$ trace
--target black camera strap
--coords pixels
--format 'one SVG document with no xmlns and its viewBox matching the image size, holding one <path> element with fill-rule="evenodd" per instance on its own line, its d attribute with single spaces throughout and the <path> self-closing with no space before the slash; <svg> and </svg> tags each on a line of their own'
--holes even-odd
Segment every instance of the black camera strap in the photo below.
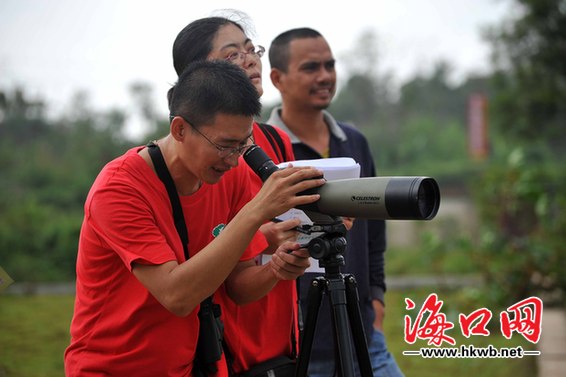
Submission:
<svg viewBox="0 0 566 377">
<path fill-rule="evenodd" d="M 184 252 L 185 259 L 189 260 L 188 243 L 189 242 L 187 229 L 180 201 L 174 182 L 167 167 L 162 154 L 157 144 L 153 141 L 147 144 L 149 154 L 152 160 L 155 169 L 158 176 L 165 186 L 171 203 L 175 226 L 181 240 Z"/>
<path fill-rule="evenodd" d="M 165 185 L 171 204 L 175 226 L 181 240 L 184 252 L 185 260 L 189 260 L 188 243 L 188 233 L 179 196 L 171 175 L 167 167 L 158 145 L 153 140 L 147 144 L 149 154 L 157 174 L 160 179 Z M 202 317 L 203 311 L 207 311 L 212 312 L 216 318 L 220 317 L 220 306 L 214 303 L 211 295 L 201 302 L 199 313 L 199 319 Z M 211 374 L 216 372 L 216 366 L 201 360 L 196 360 L 195 364 L 202 368 L 205 375 L 209 373 Z"/>
</svg>

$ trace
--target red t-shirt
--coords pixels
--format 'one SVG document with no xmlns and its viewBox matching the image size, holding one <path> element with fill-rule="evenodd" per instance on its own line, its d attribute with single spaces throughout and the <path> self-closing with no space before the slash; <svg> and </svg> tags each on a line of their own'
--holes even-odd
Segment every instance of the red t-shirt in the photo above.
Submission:
<svg viewBox="0 0 566 377">
<path fill-rule="evenodd" d="M 298 338 L 297 317 L 297 302 L 296 281 L 279 281 L 273 289 L 260 300 L 241 306 L 237 305 L 227 297 L 224 289 L 218 290 L 218 298 L 222 305 L 226 341 L 234 359 L 233 368 L 236 373 L 241 373 L 256 364 L 277 356 L 292 354 L 292 333 Z M 253 135 L 256 144 L 260 146 L 276 164 L 282 162 L 266 137 L 257 124 L 254 124 Z M 294 160 L 293 150 L 288 135 L 276 128 L 285 146 L 288 161 Z M 255 192 L 259 191 L 262 185 L 260 178 L 249 168 Z M 256 249 L 256 254 L 260 253 L 265 249 Z"/>
<path fill-rule="evenodd" d="M 165 187 L 153 171 L 137 153 L 141 148 L 134 148 L 105 166 L 90 189 L 85 205 L 85 214 L 79 242 L 75 307 L 71 328 L 71 343 L 65 353 L 66 376 L 190 376 L 197 342 L 199 323 L 196 309 L 186 317 L 175 316 L 163 307 L 131 273 L 133 263 L 161 264 L 171 260 L 184 261 L 183 250 L 179 236 L 174 225 L 170 203 Z M 244 168 L 235 168 L 226 173 L 219 183 L 212 185 L 204 184 L 194 195 L 180 197 L 189 235 L 189 254 L 194 255 L 211 242 L 242 206 L 253 197 L 248 170 Z M 266 247 L 265 239 L 261 236 L 252 242 L 255 246 L 248 248 L 242 259 L 250 258 L 252 250 Z"/>
</svg>

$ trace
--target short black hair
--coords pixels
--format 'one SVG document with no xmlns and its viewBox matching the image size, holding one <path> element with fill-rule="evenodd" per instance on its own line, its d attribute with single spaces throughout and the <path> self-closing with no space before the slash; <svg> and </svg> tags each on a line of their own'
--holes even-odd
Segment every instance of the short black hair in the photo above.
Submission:
<svg viewBox="0 0 566 377">
<path fill-rule="evenodd" d="M 271 68 L 275 68 L 287 73 L 289 61 L 289 46 L 290 42 L 296 39 L 315 38 L 322 37 L 322 35 L 317 31 L 313 29 L 304 27 L 305 28 L 299 28 L 291 29 L 280 34 L 272 41 L 269 50 L 269 60 Z"/>
<path fill-rule="evenodd" d="M 236 65 L 221 60 L 209 61 L 195 61 L 187 66 L 179 78 L 171 93 L 170 116 L 182 116 L 189 120 L 194 127 L 212 123 L 218 114 L 223 114 L 249 116 L 259 116 L 261 112 L 261 105 L 258 92 L 244 71 Z"/>
</svg>

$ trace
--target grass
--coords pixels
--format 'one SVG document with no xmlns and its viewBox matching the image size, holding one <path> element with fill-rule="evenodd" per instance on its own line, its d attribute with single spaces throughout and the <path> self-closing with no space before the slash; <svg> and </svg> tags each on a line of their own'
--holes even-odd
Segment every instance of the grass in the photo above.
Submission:
<svg viewBox="0 0 566 377">
<path fill-rule="evenodd" d="M 69 327 L 72 314 L 74 297 L 70 296 L 0 296 L 0 377 L 59 377 L 64 375 L 63 366 L 63 351 L 69 343 Z"/>
<path fill-rule="evenodd" d="M 69 341 L 69 326 L 72 314 L 73 296 L 14 296 L 0 295 L 0 377 L 59 377 L 64 375 L 63 364 L 63 353 Z M 434 291 L 429 289 L 406 291 L 393 291 L 387 293 L 387 315 L 385 325 L 385 331 L 389 348 L 407 377 L 416 376 L 423 377 L 436 376 L 529 377 L 536 375 L 536 357 L 531 356 L 519 359 L 425 359 L 418 356 L 403 356 L 402 351 L 427 347 L 426 342 L 419 340 L 413 345 L 405 343 L 403 333 L 403 319 L 405 314 L 410 314 L 405 309 L 404 301 L 406 297 L 410 298 L 416 303 L 418 311 L 427 295 Z M 517 334 L 508 340 L 499 334 L 495 325 L 489 337 L 473 336 L 467 339 L 453 329 L 448 335 L 455 337 L 458 346 L 462 344 L 471 344 L 477 347 L 486 347 L 490 344 L 497 348 L 522 346 L 526 349 L 533 349 L 532 345 Z M 453 323 L 458 312 L 471 313 L 461 298 L 461 292 L 455 291 L 436 292 L 445 304 L 442 309 Z M 494 310 L 494 317 L 490 324 L 496 325 L 498 316 Z M 457 329 L 457 318 L 455 324 Z"/>
</svg>

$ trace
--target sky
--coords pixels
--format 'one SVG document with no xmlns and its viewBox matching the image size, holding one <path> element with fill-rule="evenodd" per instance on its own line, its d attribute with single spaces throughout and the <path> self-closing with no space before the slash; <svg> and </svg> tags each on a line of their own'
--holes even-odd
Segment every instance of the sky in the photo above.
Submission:
<svg viewBox="0 0 566 377">
<path fill-rule="evenodd" d="M 178 32 L 192 20 L 208 16 L 218 9 L 235 9 L 245 12 L 251 19 L 255 32 L 252 38 L 255 43 L 268 47 L 274 37 L 290 28 L 308 26 L 321 32 L 328 41 L 337 60 L 339 78 L 345 76 L 344 62 L 355 57 L 358 38 L 366 31 L 372 31 L 377 36 L 377 45 L 366 47 L 377 49 L 380 59 L 379 70 L 389 72 L 398 84 L 420 72 L 426 74 L 440 58 L 451 63 L 455 81 L 471 74 L 489 71 L 489 44 L 483 40 L 481 31 L 488 26 L 498 25 L 515 9 L 510 0 L 438 0 L 306 1 L 208 0 L 204 1 L 176 0 L 144 1 L 136 0 L 0 0 L 0 91 L 21 86 L 29 96 L 44 98 L 53 111 L 63 111 L 70 106 L 70 100 L 77 91 L 87 91 L 92 108 L 103 110 L 113 107 L 131 109 L 129 86 L 135 82 L 145 82 L 152 85 L 157 111 L 167 114 L 166 92 L 177 79 L 172 64 L 172 44 Z M 264 103 L 276 101 L 279 97 L 269 78 L 269 63 L 266 56 L 263 61 Z"/>
</svg>

